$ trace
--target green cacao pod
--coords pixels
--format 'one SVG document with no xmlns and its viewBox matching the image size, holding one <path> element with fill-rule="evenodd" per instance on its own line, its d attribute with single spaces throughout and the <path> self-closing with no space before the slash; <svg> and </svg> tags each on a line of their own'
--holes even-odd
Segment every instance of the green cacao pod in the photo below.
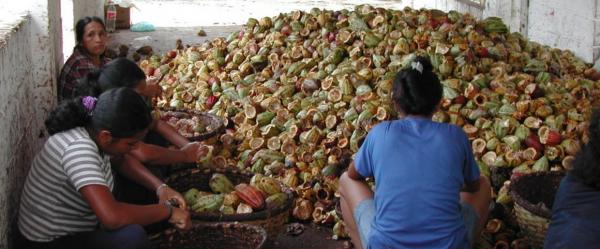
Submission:
<svg viewBox="0 0 600 249">
<path fill-rule="evenodd" d="M 212 191 L 216 193 L 229 193 L 233 191 L 234 187 L 230 180 L 224 175 L 219 173 L 214 173 L 209 181 L 209 185 Z"/>
<path fill-rule="evenodd" d="M 257 185 L 258 189 L 264 192 L 269 196 L 281 192 L 281 187 L 279 182 L 273 178 L 269 177 L 263 177 L 258 183 Z"/>
<path fill-rule="evenodd" d="M 267 197 L 265 201 L 267 208 L 271 209 L 279 207 L 284 205 L 284 204 L 287 200 L 287 194 L 283 193 L 276 193 Z"/>
<path fill-rule="evenodd" d="M 223 195 L 221 194 L 215 194 L 213 195 L 209 195 L 203 196 L 198 198 L 192 206 L 192 210 L 199 213 L 204 212 L 214 212 L 218 211 L 223 202 Z"/>
</svg>

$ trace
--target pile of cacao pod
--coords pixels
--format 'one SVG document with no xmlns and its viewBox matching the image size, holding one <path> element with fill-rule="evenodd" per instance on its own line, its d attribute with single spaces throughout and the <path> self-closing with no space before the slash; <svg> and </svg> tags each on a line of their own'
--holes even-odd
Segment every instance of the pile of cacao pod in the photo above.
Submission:
<svg viewBox="0 0 600 249">
<path fill-rule="evenodd" d="M 212 127 L 206 125 L 199 117 L 195 116 L 188 116 L 176 115 L 179 113 L 171 112 L 162 112 L 159 114 L 154 114 L 155 116 L 159 116 L 159 118 L 175 128 L 180 134 L 186 137 L 193 137 L 198 136 L 203 133 L 207 131 L 211 131 Z"/>
<path fill-rule="evenodd" d="M 535 171 L 568 169 L 575 153 L 588 138 L 586 130 L 590 115 L 600 96 L 600 86 L 592 68 L 571 53 L 529 41 L 517 33 L 510 33 L 500 19 L 492 17 L 482 20 L 455 11 L 443 12 L 438 10 L 405 8 L 401 10 L 377 8 L 367 5 L 359 5 L 353 10 L 336 11 L 317 9 L 284 13 L 274 17 L 250 18 L 242 30 L 200 45 L 172 50 L 161 57 L 156 55 L 140 62 L 140 66 L 149 74 L 165 76 L 161 83 L 163 94 L 156 102 L 157 107 L 190 108 L 215 114 L 228 119 L 228 129 L 219 137 L 204 142 L 212 147 L 208 157 L 199 163 L 218 166 L 235 165 L 241 168 L 248 168 L 257 173 L 280 178 L 285 185 L 295 189 L 298 194 L 293 213 L 297 219 L 335 225 L 336 236 L 345 236 L 338 216 L 331 217 L 333 210 L 332 200 L 337 189 L 337 176 L 356 152 L 370 128 L 382 121 L 394 119 L 396 115 L 391 101 L 392 81 L 397 71 L 406 66 L 418 55 L 428 55 L 443 85 L 443 103 L 433 120 L 462 126 L 472 143 L 472 148 L 483 174 L 490 175 L 490 167 L 520 174 Z M 501 179 L 495 190 L 503 184 Z"/>
<path fill-rule="evenodd" d="M 219 212 L 226 215 L 233 214 L 246 214 L 261 210 L 265 208 L 273 209 L 282 206 L 287 201 L 288 195 L 283 193 L 282 184 L 276 179 L 258 174 L 254 175 L 251 180 L 249 185 L 245 183 L 241 183 L 235 186 L 232 183 L 225 175 L 218 173 L 214 173 L 209 181 L 209 187 L 213 193 L 201 191 L 195 188 L 191 188 L 184 193 L 184 197 L 188 205 L 194 211 L 198 213 L 215 212 Z"/>
</svg>

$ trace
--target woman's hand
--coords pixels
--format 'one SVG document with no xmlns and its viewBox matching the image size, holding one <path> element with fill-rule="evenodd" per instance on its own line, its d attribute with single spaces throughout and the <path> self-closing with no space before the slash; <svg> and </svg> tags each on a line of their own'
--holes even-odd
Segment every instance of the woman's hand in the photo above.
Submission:
<svg viewBox="0 0 600 249">
<path fill-rule="evenodd" d="M 186 162 L 193 163 L 194 163 L 200 160 L 207 155 L 209 151 L 208 147 L 197 142 L 191 142 L 193 143 L 189 143 L 181 148 L 181 149 L 186 155 Z"/>
<path fill-rule="evenodd" d="M 152 97 L 156 97 L 161 96 L 162 92 L 162 87 L 157 84 L 150 84 L 146 86 L 146 92 L 145 96 Z"/>
<path fill-rule="evenodd" d="M 191 219 L 190 213 L 187 210 L 175 207 L 173 207 L 173 212 L 169 220 L 169 224 L 170 223 L 176 228 L 180 230 L 188 230 L 190 229 L 192 224 Z"/>
<path fill-rule="evenodd" d="M 173 205 L 185 210 L 187 209 L 187 205 L 185 201 L 185 199 L 180 193 L 173 189 L 165 185 L 161 185 L 157 190 L 156 193 L 158 197 L 159 201 L 159 203 L 165 203 L 169 202 L 173 204 Z"/>
<path fill-rule="evenodd" d="M 156 70 L 154 74 L 154 75 L 149 76 L 146 78 L 146 82 L 143 95 L 149 97 L 157 97 L 161 95 L 162 93 L 162 89 L 159 84 L 159 83 L 162 79 L 164 75 L 159 71 L 161 70 Z"/>
</svg>

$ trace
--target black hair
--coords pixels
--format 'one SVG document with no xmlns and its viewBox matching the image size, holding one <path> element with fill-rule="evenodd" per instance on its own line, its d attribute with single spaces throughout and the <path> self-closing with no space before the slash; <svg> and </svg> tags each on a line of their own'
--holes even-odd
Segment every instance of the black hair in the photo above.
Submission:
<svg viewBox="0 0 600 249">
<path fill-rule="evenodd" d="M 96 22 L 102 25 L 102 26 L 105 30 L 105 25 L 102 19 L 98 17 L 94 16 L 87 16 L 78 20 L 78 21 L 75 26 L 75 35 L 77 44 L 80 45 L 83 43 L 83 37 L 85 32 L 85 28 L 88 24 L 92 22 Z"/>
<path fill-rule="evenodd" d="M 109 130 L 114 138 L 123 138 L 130 137 L 149 127 L 152 121 L 152 117 L 148 106 L 140 95 L 130 88 L 123 87 L 109 90 L 100 95 L 92 112 L 88 113 L 82 102 L 83 97 L 78 97 L 61 102 L 58 107 L 51 112 L 45 123 L 47 130 L 51 135 L 77 127 L 87 127 L 92 128 L 96 131 L 103 130 Z"/>
<path fill-rule="evenodd" d="M 122 87 L 135 88 L 140 82 L 146 78 L 145 74 L 136 63 L 126 58 L 121 57 L 113 60 L 103 66 L 101 70 L 91 72 L 84 78 L 76 83 L 74 91 L 76 96 L 98 96 L 105 91 L 114 88 Z"/>
<path fill-rule="evenodd" d="M 418 56 L 413 62 L 405 68 L 399 71 L 396 75 L 393 83 L 393 100 L 399 109 L 407 115 L 422 115 L 429 116 L 433 113 L 442 97 L 442 86 L 437 76 L 432 70 L 432 65 L 427 57 Z M 413 68 L 412 63 L 418 63 L 421 68 L 417 69 Z"/>
<path fill-rule="evenodd" d="M 600 109 L 596 109 L 592 115 L 589 127 L 589 142 L 583 146 L 576 156 L 573 164 L 573 168 L 570 173 L 574 177 L 584 184 L 597 190 L 600 190 L 600 117 Z"/>
</svg>

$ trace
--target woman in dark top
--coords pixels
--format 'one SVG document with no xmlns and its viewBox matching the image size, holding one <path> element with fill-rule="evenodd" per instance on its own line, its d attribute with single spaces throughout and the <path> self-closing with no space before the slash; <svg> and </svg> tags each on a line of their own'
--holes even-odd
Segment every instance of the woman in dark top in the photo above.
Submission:
<svg viewBox="0 0 600 249">
<path fill-rule="evenodd" d="M 63 67 L 60 74 L 58 84 L 58 100 L 69 99 L 73 97 L 73 91 L 77 81 L 85 76 L 89 73 L 99 69 L 110 60 L 103 55 L 106 49 L 107 35 L 105 30 L 105 26 L 101 18 L 97 17 L 84 17 L 77 22 L 75 28 L 76 46 L 74 47 L 72 55 L 68 58 Z"/>
<path fill-rule="evenodd" d="M 594 110 L 589 128 L 589 142 L 583 146 L 580 152 L 578 153 L 574 162 L 574 167 L 561 182 L 560 186 L 555 198 L 553 206 L 551 222 L 546 236 L 544 249 L 566 249 L 570 248 L 585 249 L 600 248 L 600 109 Z"/>
</svg>

